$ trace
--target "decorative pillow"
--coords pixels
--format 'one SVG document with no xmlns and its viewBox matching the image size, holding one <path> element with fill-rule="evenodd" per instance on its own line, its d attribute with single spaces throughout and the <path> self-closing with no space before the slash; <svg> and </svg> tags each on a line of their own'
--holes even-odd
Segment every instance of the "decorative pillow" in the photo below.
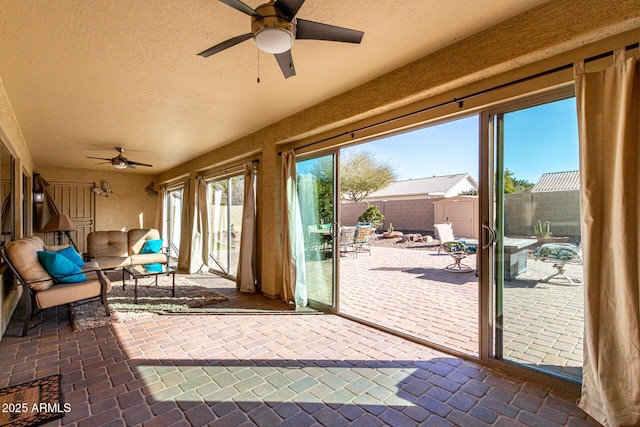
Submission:
<svg viewBox="0 0 640 427">
<path fill-rule="evenodd" d="M 73 247 L 70 246 L 66 248 L 55 252 L 61 255 L 62 255 L 70 261 L 79 267 L 81 267 L 85 266 L 85 263 L 81 257 Z"/>
<path fill-rule="evenodd" d="M 87 281 L 85 274 L 83 274 L 79 266 L 76 265 L 64 256 L 56 252 L 38 251 L 37 253 L 39 261 L 48 273 L 59 283 L 77 283 Z"/>
<path fill-rule="evenodd" d="M 142 254 L 159 253 L 162 247 L 162 242 L 164 242 L 160 239 L 155 239 L 151 240 L 147 240 L 142 248 L 140 252 Z"/>
</svg>

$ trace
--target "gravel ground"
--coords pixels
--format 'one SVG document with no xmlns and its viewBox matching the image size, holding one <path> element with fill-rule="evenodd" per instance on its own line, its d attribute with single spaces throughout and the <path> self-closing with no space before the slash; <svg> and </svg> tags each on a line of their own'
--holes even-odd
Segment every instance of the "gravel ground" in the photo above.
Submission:
<svg viewBox="0 0 640 427">
<path fill-rule="evenodd" d="M 385 238 L 380 234 L 374 234 L 370 240 L 371 246 L 378 246 L 403 249 L 434 250 L 436 250 L 440 244 L 438 240 L 434 239 L 430 242 L 422 241 L 411 241 L 407 236 L 420 234 L 421 233 L 405 233 L 402 237 L 394 238 Z M 427 236 L 427 234 L 421 234 L 423 236 Z"/>
</svg>

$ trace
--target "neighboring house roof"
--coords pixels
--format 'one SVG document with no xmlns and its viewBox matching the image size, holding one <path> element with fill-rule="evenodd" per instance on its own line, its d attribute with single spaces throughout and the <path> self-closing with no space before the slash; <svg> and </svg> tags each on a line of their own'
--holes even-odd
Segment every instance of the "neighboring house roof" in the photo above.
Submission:
<svg viewBox="0 0 640 427">
<path fill-rule="evenodd" d="M 433 195 L 442 196 L 457 184 L 463 181 L 467 180 L 471 186 L 477 189 L 478 185 L 474 178 L 469 173 L 461 173 L 452 175 L 440 176 L 392 182 L 385 188 L 370 194 L 366 199 L 373 198 L 392 197 L 415 195 Z"/>
<path fill-rule="evenodd" d="M 563 191 L 580 190 L 580 176 L 579 171 L 565 171 L 563 172 L 544 173 L 532 189 L 531 192 L 550 192 Z"/>
</svg>

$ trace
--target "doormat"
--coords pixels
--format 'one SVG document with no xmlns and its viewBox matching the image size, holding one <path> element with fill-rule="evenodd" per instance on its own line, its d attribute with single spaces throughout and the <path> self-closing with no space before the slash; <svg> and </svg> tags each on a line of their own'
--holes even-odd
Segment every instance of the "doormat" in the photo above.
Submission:
<svg viewBox="0 0 640 427">
<path fill-rule="evenodd" d="M 62 417 L 71 408 L 63 403 L 61 391 L 61 383 L 62 377 L 59 373 L 47 377 L 0 389 L 0 426 L 23 427 L 39 426 Z"/>
</svg>

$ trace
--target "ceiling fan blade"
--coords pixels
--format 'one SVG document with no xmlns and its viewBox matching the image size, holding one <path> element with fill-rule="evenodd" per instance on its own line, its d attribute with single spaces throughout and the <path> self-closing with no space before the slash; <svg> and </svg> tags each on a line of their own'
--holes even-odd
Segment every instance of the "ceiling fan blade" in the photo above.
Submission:
<svg viewBox="0 0 640 427">
<path fill-rule="evenodd" d="M 152 165 L 151 164 L 147 164 L 133 161 L 127 161 L 128 165 L 136 165 L 141 166 L 152 167 Z"/>
<path fill-rule="evenodd" d="M 291 50 L 274 55 L 278 63 L 285 78 L 288 78 L 296 75 L 295 69 L 292 57 Z"/>
<path fill-rule="evenodd" d="M 132 163 L 130 161 L 127 165 L 127 168 L 132 169 L 136 169 L 134 165 L 130 164 Z"/>
<path fill-rule="evenodd" d="M 111 162 L 112 159 L 108 158 L 102 158 L 87 156 L 87 158 L 92 159 L 102 160 L 106 161 Z"/>
<path fill-rule="evenodd" d="M 305 1 L 306 0 L 277 0 L 274 5 L 278 9 L 285 14 L 285 15 L 290 21 L 294 19 L 298 11 Z"/>
<path fill-rule="evenodd" d="M 297 28 L 296 39 L 308 39 L 355 43 L 357 44 L 361 42 L 364 32 L 356 30 L 310 21 L 301 19 L 297 19 Z"/>
<path fill-rule="evenodd" d="M 226 49 L 236 45 L 253 37 L 252 33 L 248 33 L 238 36 L 234 37 L 216 45 L 197 54 L 205 58 L 217 53 L 218 53 Z"/>
<path fill-rule="evenodd" d="M 261 17 L 262 16 L 250 7 L 239 0 L 218 0 L 221 2 L 231 7 L 248 15 L 257 17 Z"/>
</svg>

